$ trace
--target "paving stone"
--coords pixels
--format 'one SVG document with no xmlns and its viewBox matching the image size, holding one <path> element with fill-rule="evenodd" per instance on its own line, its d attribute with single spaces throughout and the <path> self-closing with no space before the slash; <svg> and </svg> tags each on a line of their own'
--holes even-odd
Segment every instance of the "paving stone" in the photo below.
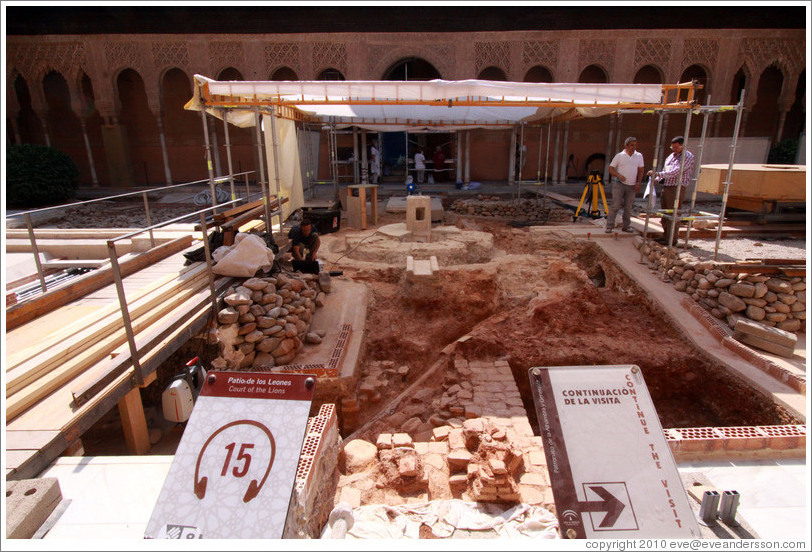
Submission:
<svg viewBox="0 0 812 552">
<path fill-rule="evenodd" d="M 413 448 L 413 440 L 411 436 L 407 433 L 397 433 L 392 435 L 392 447 L 406 447 Z"/>
<path fill-rule="evenodd" d="M 435 441 L 447 441 L 450 432 L 452 428 L 447 425 L 443 425 L 434 428 L 433 433 L 433 437 Z"/>
<path fill-rule="evenodd" d="M 388 433 L 382 433 L 378 436 L 376 444 L 378 449 L 390 449 L 393 447 L 392 438 L 392 434 Z"/>
</svg>

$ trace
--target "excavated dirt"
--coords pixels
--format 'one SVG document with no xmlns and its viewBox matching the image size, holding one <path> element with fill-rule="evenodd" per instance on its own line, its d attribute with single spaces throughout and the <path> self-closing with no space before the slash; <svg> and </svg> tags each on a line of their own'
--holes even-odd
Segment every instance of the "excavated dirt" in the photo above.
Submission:
<svg viewBox="0 0 812 552">
<path fill-rule="evenodd" d="M 508 359 L 532 424 L 536 423 L 527 372 L 533 366 L 632 364 L 640 366 L 664 428 L 687 427 L 765 425 L 794 423 L 789 415 L 697 351 L 663 316 L 653 311 L 644 297 L 628 292 L 628 280 L 622 289 L 608 288 L 598 247 L 554 236 L 540 245 L 531 243 L 528 232 L 496 221 L 481 222 L 462 218 L 457 220 L 458 227 L 493 233 L 495 250 L 491 263 L 443 268 L 429 284 L 410 284 L 400 267 L 381 268 L 343 258 L 340 262 L 345 274 L 368 285 L 371 293 L 361 380 L 377 362 L 409 366 L 409 375 L 404 382 L 394 377 L 379 388 L 381 399 L 365 406 L 355 427 L 361 427 L 439 358 L 440 350 L 463 336 L 471 336 L 456 347 L 467 359 Z M 425 383 L 428 388 L 439 387 L 442 374 Z M 376 425 L 373 430 L 398 430 Z"/>
</svg>

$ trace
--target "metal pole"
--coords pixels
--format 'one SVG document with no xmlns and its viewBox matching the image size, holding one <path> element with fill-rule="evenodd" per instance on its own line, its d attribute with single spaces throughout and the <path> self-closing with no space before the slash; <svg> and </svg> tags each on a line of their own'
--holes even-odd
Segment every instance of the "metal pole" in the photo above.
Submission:
<svg viewBox="0 0 812 552">
<path fill-rule="evenodd" d="M 561 131 L 561 126 L 559 123 L 556 128 L 555 142 L 553 156 L 553 163 L 551 179 L 556 183 L 560 183 L 560 176 L 558 164 L 559 160 L 558 153 L 560 149 Z"/>
<path fill-rule="evenodd" d="M 470 130 L 465 130 L 465 138 L 466 142 L 465 147 L 465 161 L 464 180 L 464 184 L 466 185 L 470 184 Z"/>
<path fill-rule="evenodd" d="M 26 213 L 25 216 L 29 237 L 31 244 L 38 275 L 40 280 L 40 284 L 43 292 L 47 292 L 47 287 L 39 256 L 39 251 L 33 229 L 31 218 L 29 213 Z"/>
<path fill-rule="evenodd" d="M 744 90 L 742 90 L 739 103 L 737 106 L 737 114 L 733 137 L 733 141 L 730 147 L 730 153 L 728 170 L 724 186 L 722 205 L 719 217 L 713 259 L 715 262 L 717 258 L 723 223 L 729 191 L 730 181 L 732 173 L 736 148 L 744 106 Z"/>
<path fill-rule="evenodd" d="M 235 184 L 234 179 L 231 147 L 228 124 L 227 117 L 228 111 L 224 109 L 221 110 L 224 127 L 224 134 L 227 157 L 231 196 L 231 200 L 236 200 Z"/>
<path fill-rule="evenodd" d="M 462 148 L 461 131 L 455 131 L 456 151 L 456 182 L 462 182 L 462 165 L 461 161 L 462 155 Z"/>
<path fill-rule="evenodd" d="M 214 275 L 212 269 L 212 262 L 209 241 L 204 213 L 200 213 L 200 222 L 203 235 L 203 242 L 206 261 L 210 292 L 210 296 L 212 303 L 213 312 L 216 314 L 218 312 L 217 305 L 217 299 L 214 282 Z"/>
<path fill-rule="evenodd" d="M 693 220 L 693 216 L 696 200 L 698 175 L 701 170 L 701 164 L 703 153 L 710 112 L 706 111 L 703 114 L 703 123 L 699 146 L 696 158 L 695 168 L 692 179 L 693 188 L 691 196 L 691 201 L 688 214 L 689 218 L 686 230 L 686 239 L 685 244 L 686 250 L 689 246 L 689 243 Z M 710 102 L 710 94 L 707 101 Z"/>
<path fill-rule="evenodd" d="M 673 209 L 673 214 L 670 226 L 670 230 L 667 245 L 670 249 L 678 241 L 676 236 L 677 220 L 680 214 L 679 209 L 681 197 L 683 174 L 684 174 L 686 153 L 688 149 L 688 137 L 690 130 L 690 123 L 692 114 L 692 110 L 688 110 L 686 114 L 686 120 L 684 138 L 683 151 L 680 157 L 680 167 L 676 187 L 676 191 Z"/>
<path fill-rule="evenodd" d="M 658 153 L 660 150 L 660 142 L 662 138 L 663 124 L 663 113 L 661 110 L 659 114 L 657 130 L 655 141 L 655 148 L 651 166 L 652 168 L 652 172 L 656 171 L 658 164 Z M 643 235 L 644 240 L 647 239 L 647 230 L 652 210 L 652 208 L 656 209 L 656 199 L 653 205 L 648 205 L 652 203 L 652 198 L 650 194 L 646 207 L 646 216 L 644 224 Z M 652 189 L 655 189 L 655 185 L 652 177 L 650 177 Z M 641 253 L 641 262 L 643 262 L 643 253 L 641 248 L 640 255 Z"/>
<path fill-rule="evenodd" d="M 211 196 L 211 204 L 213 207 L 217 204 L 213 170 L 209 136 L 209 131 L 206 118 L 206 110 L 202 108 L 201 113 L 202 121 L 204 132 L 206 157 Z M 213 213 L 217 213 L 217 209 L 214 209 Z"/>
<path fill-rule="evenodd" d="M 281 186 L 279 170 L 279 162 L 278 143 L 276 121 L 276 114 L 270 113 L 272 137 L 272 144 L 274 168 L 274 179 L 276 191 L 276 197 L 280 207 L 278 219 L 279 219 L 280 233 L 282 228 L 281 191 Z M 272 227 L 267 230 L 272 236 Z"/>
<path fill-rule="evenodd" d="M 164 165 L 165 177 L 166 185 L 168 186 L 172 185 L 172 180 L 167 147 L 165 134 L 163 126 L 161 114 L 157 113 L 156 120 L 158 127 L 159 135 Z"/>
<path fill-rule="evenodd" d="M 151 247 L 155 247 L 155 241 L 152 227 L 151 216 L 148 201 L 147 192 L 143 192 L 142 195 L 144 203 L 145 209 L 147 227 L 149 228 Z"/>
<path fill-rule="evenodd" d="M 369 184 L 368 176 L 369 172 L 368 164 L 367 147 L 367 131 L 362 128 L 361 137 L 361 183 L 365 185 Z"/>
<path fill-rule="evenodd" d="M 353 125 L 353 183 L 359 182 L 359 166 L 358 137 L 358 127 Z"/>
<path fill-rule="evenodd" d="M 537 183 L 541 183 L 541 159 L 543 136 L 543 126 L 539 125 L 539 143 L 537 165 Z"/>
<path fill-rule="evenodd" d="M 257 142 L 258 154 L 258 158 L 260 165 L 260 183 L 264 207 L 266 226 L 266 230 L 271 230 L 268 234 L 272 234 L 272 226 L 269 205 L 267 194 L 265 178 L 265 170 L 263 146 L 263 142 L 262 138 L 263 134 L 261 126 L 261 119 L 258 107 L 255 107 L 255 121 Z"/>
<path fill-rule="evenodd" d="M 510 154 L 508 157 L 509 166 L 508 169 L 508 179 L 509 183 L 515 187 L 515 183 L 516 177 L 515 173 L 516 155 L 517 142 L 516 135 L 516 128 L 515 126 L 511 129 L 510 142 Z"/>
<path fill-rule="evenodd" d="M 124 289 L 114 241 L 108 240 L 107 245 L 116 288 L 119 300 L 123 323 L 126 333 L 134 369 L 135 383 L 138 385 L 143 385 L 144 379 L 138 357 L 138 353 Z"/>
<path fill-rule="evenodd" d="M 610 114 L 609 119 L 609 129 L 607 139 L 604 173 L 603 176 L 603 181 L 609 183 L 609 167 L 612 157 L 612 153 L 611 149 L 616 127 L 616 114 Z"/>
<path fill-rule="evenodd" d="M 544 195 L 545 207 L 548 198 L 547 195 L 548 180 L 549 158 L 550 151 L 551 133 L 552 122 L 549 122 L 547 126 L 547 132 L 546 151 L 545 158 L 544 181 Z"/>
</svg>

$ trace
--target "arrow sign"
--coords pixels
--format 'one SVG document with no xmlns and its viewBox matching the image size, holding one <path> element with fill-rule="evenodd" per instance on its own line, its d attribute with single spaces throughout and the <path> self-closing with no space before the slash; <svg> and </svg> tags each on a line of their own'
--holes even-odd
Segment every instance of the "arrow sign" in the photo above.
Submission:
<svg viewBox="0 0 812 552">
<path fill-rule="evenodd" d="M 613 527 L 625 507 L 624 503 L 603 487 L 601 486 L 591 486 L 588 488 L 601 497 L 601 501 L 593 501 L 579 502 L 579 506 L 583 512 L 606 512 L 606 514 L 598 526 L 602 528 Z"/>
</svg>

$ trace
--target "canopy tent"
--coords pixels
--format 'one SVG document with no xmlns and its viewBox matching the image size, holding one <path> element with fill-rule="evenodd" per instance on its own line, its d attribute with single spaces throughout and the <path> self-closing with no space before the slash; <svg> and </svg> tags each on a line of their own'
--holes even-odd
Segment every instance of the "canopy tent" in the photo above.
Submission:
<svg viewBox="0 0 812 552">
<path fill-rule="evenodd" d="M 277 126 L 283 136 L 291 137 L 294 120 L 328 126 L 334 134 L 336 128 L 353 127 L 377 132 L 456 131 L 477 128 L 508 129 L 528 123 L 548 123 L 557 121 L 585 117 L 598 117 L 623 111 L 660 112 L 657 141 L 659 147 L 663 112 L 682 112 L 686 114 L 686 139 L 689 132 L 691 114 L 705 112 L 700 152 L 704 141 L 708 111 L 736 110 L 737 117 L 717 234 L 717 251 L 721 232 L 743 104 L 743 97 L 737 106 L 700 106 L 695 99 L 696 90 L 702 87 L 697 81 L 675 84 L 577 83 L 532 83 L 471 80 L 453 81 L 217 81 L 195 74 L 192 98 L 184 109 L 200 111 L 204 119 L 207 113 L 239 128 L 261 125 L 269 139 L 265 144 L 266 157 L 274 163 L 269 165 L 269 179 L 265 181 L 263 159 L 260 155 L 260 181 L 264 183 L 274 179 L 277 195 L 292 199 L 280 214 L 285 216 L 303 205 L 302 176 L 299 168 L 299 148 L 294 140 L 286 140 L 286 147 L 279 139 Z M 209 158 L 210 184 L 214 187 L 210 153 Z M 258 148 L 263 133 L 257 128 Z"/>
<path fill-rule="evenodd" d="M 258 106 L 278 106 L 277 114 L 286 118 L 300 118 L 333 123 L 338 127 L 352 126 L 377 131 L 429 130 L 436 127 L 448 131 L 475 128 L 511 128 L 518 123 L 544 120 L 603 116 L 623 108 L 653 109 L 666 107 L 687 109 L 692 106 L 694 83 L 671 85 L 631 84 L 533 83 L 472 80 L 454 81 L 435 80 L 429 81 L 217 81 L 195 74 L 194 96 L 184 108 L 192 110 L 204 110 L 239 127 L 253 126 L 256 120 L 251 111 Z M 678 90 L 687 90 L 686 98 L 678 101 Z"/>
</svg>

